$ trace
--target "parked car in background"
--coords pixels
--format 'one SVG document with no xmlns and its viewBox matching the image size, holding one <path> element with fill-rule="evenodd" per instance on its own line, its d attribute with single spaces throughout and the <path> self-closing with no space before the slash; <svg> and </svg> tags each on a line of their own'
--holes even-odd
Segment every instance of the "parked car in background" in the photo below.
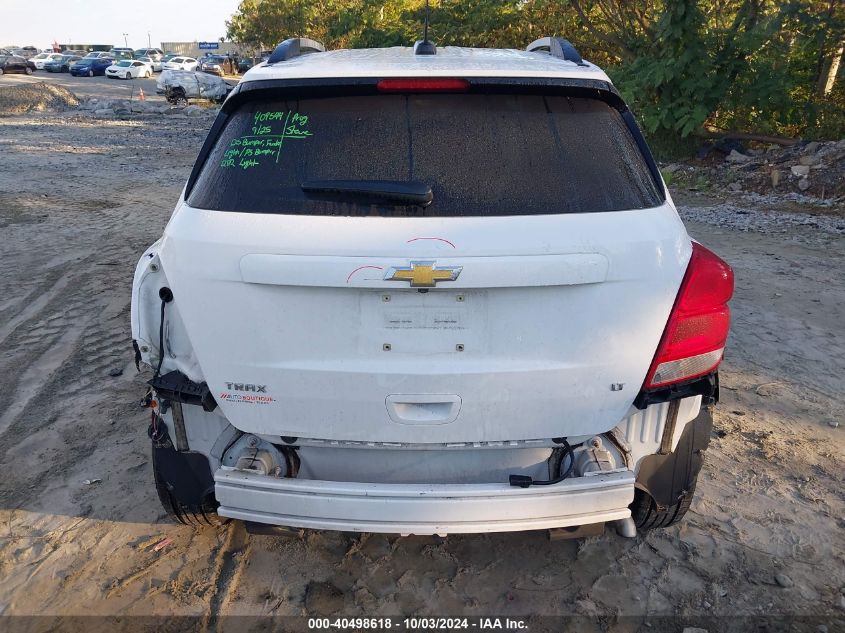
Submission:
<svg viewBox="0 0 845 633">
<path fill-rule="evenodd" d="M 13 73 L 32 74 L 34 71 L 34 64 L 33 64 L 21 56 L 15 55 L 4 55 L 0 57 L 0 75 L 7 73 Z"/>
<path fill-rule="evenodd" d="M 158 48 L 144 48 L 140 49 L 136 49 L 134 52 L 135 59 L 139 59 L 143 57 L 148 57 L 154 60 L 160 62 L 162 57 L 164 56 L 164 52 Z"/>
<path fill-rule="evenodd" d="M 137 58 L 137 61 L 147 64 L 150 68 L 152 72 L 160 72 L 162 69 L 162 65 L 161 61 L 155 59 L 148 56 L 142 56 Z"/>
<path fill-rule="evenodd" d="M 44 71 L 51 72 L 64 73 L 69 72 L 71 66 L 83 58 L 77 55 L 61 55 L 59 59 L 50 61 L 44 64 Z"/>
<path fill-rule="evenodd" d="M 133 49 L 129 48 L 113 48 L 108 52 L 108 56 L 109 56 L 116 60 L 126 59 L 130 60 L 134 59 L 134 53 Z"/>
<path fill-rule="evenodd" d="M 204 72 L 221 76 L 225 75 L 225 70 L 227 59 L 225 56 L 217 55 L 210 55 L 199 60 L 199 65 L 197 70 Z"/>
<path fill-rule="evenodd" d="M 128 60 L 124 59 L 115 62 L 106 69 L 105 76 L 109 78 L 129 79 L 143 77 L 152 77 L 152 68 L 147 64 L 138 60 Z"/>
<path fill-rule="evenodd" d="M 87 76 L 92 77 L 96 75 L 104 75 L 106 70 L 115 60 L 109 57 L 98 57 L 86 56 L 74 64 L 70 68 L 70 74 L 74 76 Z"/>
<path fill-rule="evenodd" d="M 177 56 L 162 64 L 162 68 L 165 70 L 178 70 L 193 71 L 197 69 L 198 61 L 194 58 L 183 56 Z"/>
<path fill-rule="evenodd" d="M 251 68 L 267 60 L 267 56 L 254 56 L 250 57 L 245 57 L 240 60 L 238 64 L 238 71 L 241 75 L 246 72 Z"/>
<path fill-rule="evenodd" d="M 156 93 L 163 95 L 169 103 L 176 105 L 187 105 L 189 99 L 207 99 L 218 103 L 222 102 L 232 90 L 233 86 L 220 77 L 211 74 L 193 71 L 183 71 L 163 70 L 156 83 Z"/>
<path fill-rule="evenodd" d="M 28 46 L 24 47 L 9 47 L 9 51 L 13 54 L 27 59 L 31 58 L 39 52 L 35 47 Z"/>
<path fill-rule="evenodd" d="M 30 59 L 34 64 L 36 69 L 40 70 L 44 69 L 45 64 L 52 61 L 60 60 L 62 57 L 62 53 L 40 53 L 30 58 Z"/>
</svg>

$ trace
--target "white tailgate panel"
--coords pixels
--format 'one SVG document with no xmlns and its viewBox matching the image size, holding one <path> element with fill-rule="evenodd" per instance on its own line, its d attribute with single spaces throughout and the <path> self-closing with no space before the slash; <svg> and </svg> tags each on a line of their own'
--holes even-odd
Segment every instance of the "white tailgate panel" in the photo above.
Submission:
<svg viewBox="0 0 845 633">
<path fill-rule="evenodd" d="M 254 433 L 341 440 L 393 442 L 442 442 L 491 441 L 580 435 L 608 430 L 624 417 L 644 378 L 672 306 L 690 255 L 690 240 L 671 205 L 643 211 L 514 217 L 409 218 L 294 216 L 201 211 L 182 205 L 166 228 L 160 255 L 202 371 L 225 415 L 239 429 Z M 400 281 L 383 281 L 386 269 L 432 260 L 439 267 L 462 267 L 457 279 L 423 293 Z M 237 385 L 265 385 L 262 399 L 244 398 Z M 613 382 L 625 385 L 612 392 Z"/>
</svg>

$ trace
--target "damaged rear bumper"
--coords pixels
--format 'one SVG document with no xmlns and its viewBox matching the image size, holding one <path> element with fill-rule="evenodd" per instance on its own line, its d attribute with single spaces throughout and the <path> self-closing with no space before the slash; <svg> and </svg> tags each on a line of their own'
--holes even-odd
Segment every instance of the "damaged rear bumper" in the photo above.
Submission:
<svg viewBox="0 0 845 633">
<path fill-rule="evenodd" d="M 223 467 L 215 472 L 215 494 L 220 506 L 217 512 L 222 516 L 246 521 L 294 527 L 345 531 L 417 534 L 475 533 L 531 530 L 582 525 L 625 519 L 630 516 L 629 506 L 634 496 L 634 473 L 628 470 L 569 479 L 554 485 L 522 489 L 503 484 L 372 484 L 268 477 Z"/>
</svg>

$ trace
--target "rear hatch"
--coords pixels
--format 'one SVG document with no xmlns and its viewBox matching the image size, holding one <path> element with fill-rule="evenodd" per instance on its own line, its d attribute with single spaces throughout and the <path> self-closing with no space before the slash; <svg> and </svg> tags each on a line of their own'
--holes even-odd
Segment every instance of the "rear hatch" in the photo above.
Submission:
<svg viewBox="0 0 845 633">
<path fill-rule="evenodd" d="M 186 195 L 166 230 L 160 254 L 199 363 L 225 416 L 242 431 L 328 440 L 413 443 L 490 442 L 582 435 L 608 430 L 623 417 L 640 388 L 670 312 L 690 254 L 688 237 L 611 95 L 604 100 L 562 87 L 472 87 L 458 93 L 426 90 L 424 86 L 381 92 L 373 86 L 314 95 L 291 88 L 261 91 L 227 104 L 228 118 L 217 122 Z"/>
</svg>

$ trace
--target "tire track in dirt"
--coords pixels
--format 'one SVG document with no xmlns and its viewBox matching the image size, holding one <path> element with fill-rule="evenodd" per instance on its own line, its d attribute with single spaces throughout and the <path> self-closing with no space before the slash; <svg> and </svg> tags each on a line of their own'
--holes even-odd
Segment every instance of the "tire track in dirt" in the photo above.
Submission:
<svg viewBox="0 0 845 633">
<path fill-rule="evenodd" d="M 209 607 L 198 630 L 209 630 L 213 618 L 220 616 L 233 597 L 236 592 L 240 575 L 249 554 L 251 541 L 249 536 L 241 522 L 229 522 L 228 527 L 228 536 L 226 541 L 216 554 L 213 572 L 209 580 L 212 584 L 213 591 L 209 599 Z"/>
<path fill-rule="evenodd" d="M 0 308 L 0 315 L 6 322 L 0 329 L 0 345 L 22 320 L 28 319 L 41 310 L 66 286 L 71 274 L 67 269 L 68 263 L 73 259 L 79 259 L 78 253 L 73 255 L 56 258 L 48 264 L 42 274 L 44 282 L 38 285 L 31 291 L 22 297 L 8 297 Z M 15 315 L 7 321 L 7 312 L 11 312 Z M 83 257 L 91 254 L 87 253 Z"/>
<path fill-rule="evenodd" d="M 85 319 L 65 329 L 56 344 L 50 345 L 47 350 L 36 358 L 28 362 L 24 371 L 19 374 L 11 399 L 6 399 L 7 404 L 4 412 L 0 417 L 0 438 L 9 427 L 23 412 L 36 396 L 40 395 L 46 386 L 43 380 L 45 376 L 50 377 L 63 365 L 78 348 L 77 343 L 89 321 Z"/>
</svg>

